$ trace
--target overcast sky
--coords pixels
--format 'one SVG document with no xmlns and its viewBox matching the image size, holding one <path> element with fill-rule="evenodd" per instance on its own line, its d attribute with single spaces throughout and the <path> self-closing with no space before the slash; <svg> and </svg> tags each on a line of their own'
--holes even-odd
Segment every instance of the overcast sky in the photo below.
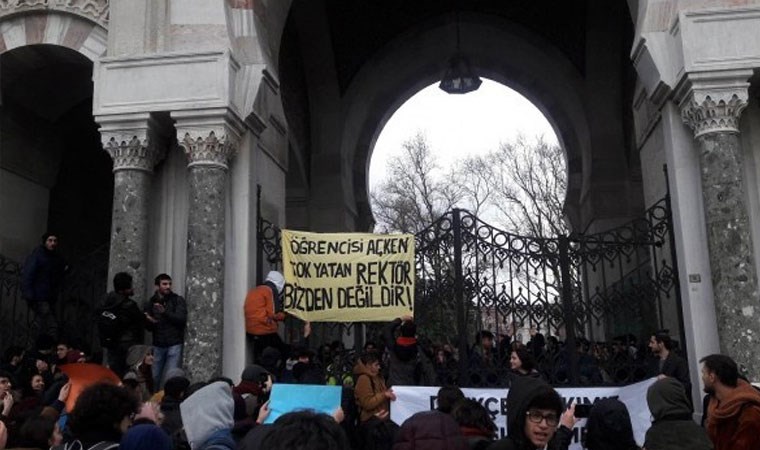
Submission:
<svg viewBox="0 0 760 450">
<path fill-rule="evenodd" d="M 508 141 L 519 133 L 531 137 L 542 134 L 549 142 L 557 142 L 555 134 L 545 117 L 533 104 L 516 92 L 494 81 L 483 79 L 483 83 L 477 91 L 463 95 L 452 95 L 439 90 L 437 83 L 420 91 L 400 107 L 389 120 L 379 136 L 372 156 L 370 168 L 370 185 L 372 189 L 383 179 L 387 160 L 394 155 L 399 154 L 403 142 L 411 137 L 419 130 L 425 133 L 432 148 L 436 153 L 440 167 L 448 167 L 459 158 L 468 154 L 484 153 L 497 148 L 500 142 Z"/>
</svg>

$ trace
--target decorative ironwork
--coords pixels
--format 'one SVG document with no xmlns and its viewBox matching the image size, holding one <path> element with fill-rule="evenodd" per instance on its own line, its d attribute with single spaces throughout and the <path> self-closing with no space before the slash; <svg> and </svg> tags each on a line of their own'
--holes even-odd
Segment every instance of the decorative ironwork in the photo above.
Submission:
<svg viewBox="0 0 760 450">
<path fill-rule="evenodd" d="M 22 300 L 22 278 L 21 265 L 17 262 L 0 255 L 0 340 L 3 344 L 3 347 L 11 345 L 26 345 L 31 316 L 26 305 Z"/>
<path fill-rule="evenodd" d="M 89 353 L 98 347 L 95 330 L 92 326 L 95 308 L 101 303 L 106 291 L 109 247 L 106 243 L 72 265 L 65 275 L 59 298 L 54 307 L 59 326 L 58 333 L 67 338 L 84 351 Z M 3 349 L 11 345 L 19 345 L 30 349 L 39 331 L 37 322 L 22 295 L 22 265 L 0 254 L 0 341 Z"/>
<path fill-rule="evenodd" d="M 629 383 L 643 378 L 647 374 L 646 340 L 655 330 L 666 328 L 679 333 L 675 338 L 683 341 L 676 269 L 673 265 L 668 198 L 657 203 L 640 219 L 601 234 L 551 238 L 522 236 L 497 229 L 464 210 L 451 211 L 417 235 L 417 289 L 415 302 L 418 330 L 440 344 L 445 343 L 458 348 L 457 379 L 461 385 L 506 385 L 513 375 L 508 361 L 514 347 L 526 346 L 535 362 L 535 375 L 544 377 L 556 385 L 596 385 Z M 493 347 L 482 348 L 477 337 L 480 331 L 491 331 L 496 338 Z"/>
<path fill-rule="evenodd" d="M 262 252 L 267 263 L 273 270 L 277 269 L 281 269 L 282 260 L 281 237 L 281 229 L 264 218 L 259 218 L 258 227 L 258 241 L 260 252 Z"/>
<path fill-rule="evenodd" d="M 521 236 L 498 229 L 464 210 L 452 210 L 416 235 L 416 266 L 415 319 L 423 348 L 433 364 L 441 383 L 454 381 L 463 386 L 506 386 L 515 375 L 510 368 L 510 356 L 514 348 L 523 347 L 535 361 L 533 375 L 543 377 L 555 385 L 610 385 L 631 383 L 649 376 L 648 338 L 656 330 L 669 329 L 675 341 L 684 342 L 677 267 L 674 252 L 669 200 L 667 196 L 646 211 L 641 218 L 603 233 L 552 238 Z M 281 262 L 279 231 L 267 221 L 267 234 L 259 233 L 260 247 L 270 262 Z M 485 330 L 496 336 L 493 348 L 483 348 L 478 337 Z"/>
</svg>

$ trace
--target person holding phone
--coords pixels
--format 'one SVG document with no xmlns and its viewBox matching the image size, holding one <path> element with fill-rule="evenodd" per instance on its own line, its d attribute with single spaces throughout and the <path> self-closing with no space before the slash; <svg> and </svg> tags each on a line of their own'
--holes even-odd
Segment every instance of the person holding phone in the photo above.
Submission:
<svg viewBox="0 0 760 450">
<path fill-rule="evenodd" d="M 146 319 L 146 327 L 153 335 L 153 350 L 154 360 L 152 368 L 156 391 L 162 389 L 165 376 L 169 371 L 180 367 L 181 363 L 185 331 L 187 319 L 187 308 L 185 299 L 172 291 L 172 278 L 167 274 L 163 273 L 156 276 L 154 282 L 156 290 L 153 296 L 144 303 L 143 308 Z"/>
<path fill-rule="evenodd" d="M 567 450 L 573 438 L 572 430 L 577 422 L 574 404 L 565 410 L 561 396 L 549 385 L 540 379 L 529 377 L 517 377 L 512 383 L 507 395 L 507 437 L 496 441 L 487 450 L 542 450 L 548 448 L 554 450 Z"/>
</svg>

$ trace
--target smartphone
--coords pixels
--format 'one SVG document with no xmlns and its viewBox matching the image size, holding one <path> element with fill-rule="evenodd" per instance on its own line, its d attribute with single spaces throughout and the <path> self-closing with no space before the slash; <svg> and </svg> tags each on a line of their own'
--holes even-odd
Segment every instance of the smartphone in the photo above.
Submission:
<svg viewBox="0 0 760 450">
<path fill-rule="evenodd" d="M 574 416 L 577 418 L 588 418 L 593 405 L 589 404 L 577 404 L 575 405 Z"/>
</svg>

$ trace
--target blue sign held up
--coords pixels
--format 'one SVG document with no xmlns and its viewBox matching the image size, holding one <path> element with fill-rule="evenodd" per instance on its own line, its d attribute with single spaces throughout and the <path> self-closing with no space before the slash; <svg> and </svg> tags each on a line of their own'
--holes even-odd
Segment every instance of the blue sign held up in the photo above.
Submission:
<svg viewBox="0 0 760 450">
<path fill-rule="evenodd" d="M 309 385 L 284 384 L 273 384 L 270 398 L 270 413 L 264 423 L 271 424 L 282 415 L 289 412 L 307 409 L 330 415 L 341 405 L 341 386 Z"/>
</svg>

